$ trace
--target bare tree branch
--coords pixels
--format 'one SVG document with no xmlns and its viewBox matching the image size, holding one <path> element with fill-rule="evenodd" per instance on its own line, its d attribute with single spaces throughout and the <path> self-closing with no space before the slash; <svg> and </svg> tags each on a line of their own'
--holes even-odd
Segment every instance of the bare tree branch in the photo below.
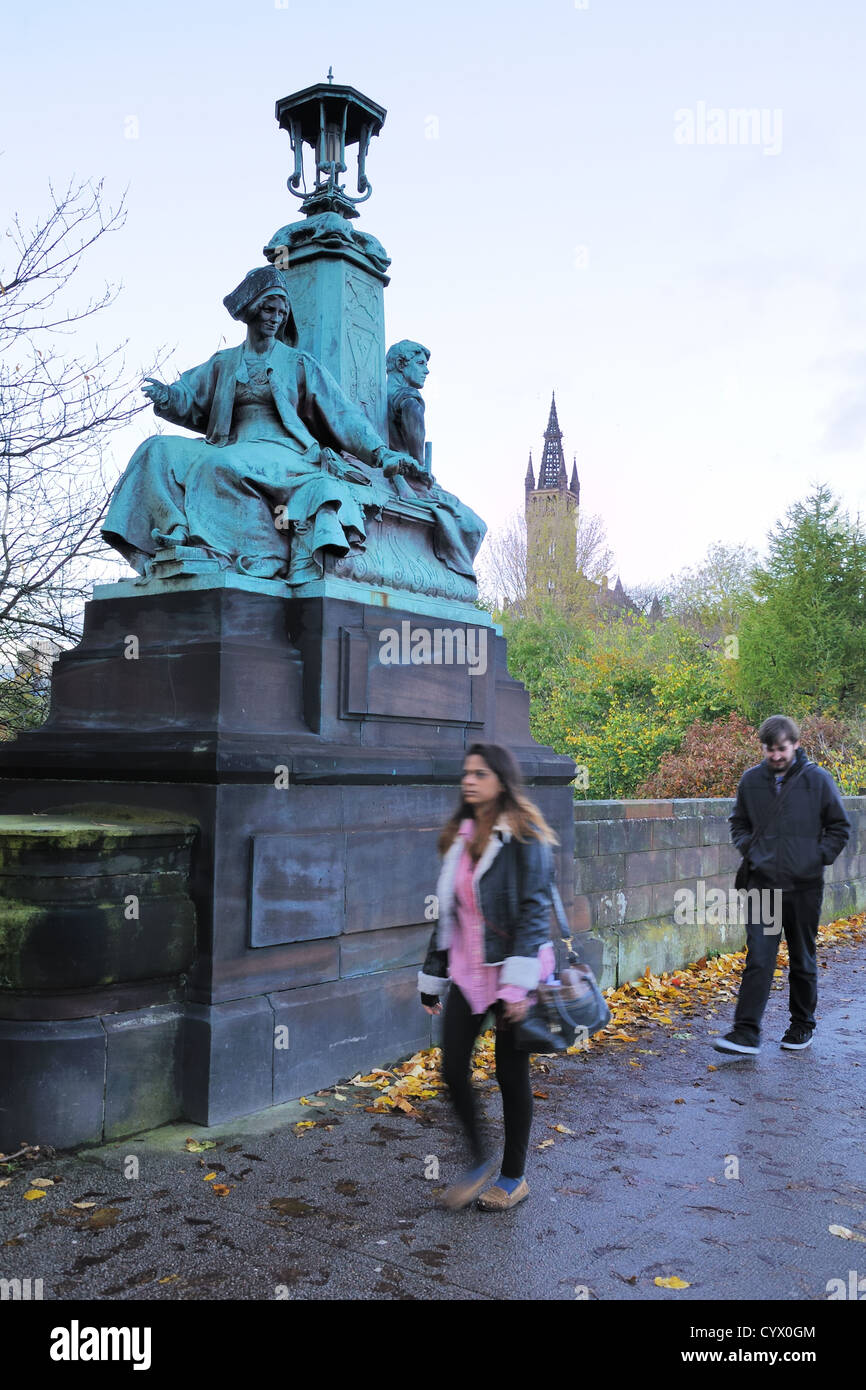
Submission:
<svg viewBox="0 0 866 1390">
<path fill-rule="evenodd" d="M 576 526 L 574 514 L 558 511 L 536 520 L 533 531 L 536 552 L 533 565 L 527 565 L 527 525 L 524 513 L 514 512 L 502 527 L 488 533 L 478 557 L 479 590 L 483 601 L 495 608 L 512 607 L 527 615 L 552 603 L 576 616 L 582 615 L 592 621 L 598 607 L 599 587 L 605 587 L 613 562 L 603 523 L 596 514 L 579 512 Z"/>
<path fill-rule="evenodd" d="M 33 720 L 43 707 L 51 645 L 69 643 L 79 636 L 82 610 L 97 570 L 109 571 L 108 556 L 99 532 L 111 492 L 103 464 L 112 435 L 149 407 L 139 396 L 140 374 L 127 372 L 123 345 L 76 351 L 76 335 L 81 325 L 115 301 L 120 288 L 111 285 L 82 303 L 69 298 L 69 285 L 81 264 L 106 233 L 119 230 L 125 222 L 124 200 L 115 209 L 105 204 L 102 183 L 71 181 L 61 194 L 51 186 L 49 211 L 31 227 L 16 217 L 0 247 L 0 256 L 12 245 L 16 262 L 10 272 L 0 265 L 0 737 Z"/>
</svg>

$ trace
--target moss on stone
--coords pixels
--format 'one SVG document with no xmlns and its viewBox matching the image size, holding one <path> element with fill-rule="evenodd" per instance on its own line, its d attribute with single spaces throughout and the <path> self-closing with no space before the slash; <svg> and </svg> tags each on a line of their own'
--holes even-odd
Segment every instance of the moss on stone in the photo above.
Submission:
<svg viewBox="0 0 866 1390">
<path fill-rule="evenodd" d="M 44 925 L 48 917 L 43 905 L 36 905 L 21 900 L 2 898 L 0 902 L 0 953 L 20 952 L 26 943 L 29 933 Z"/>
<path fill-rule="evenodd" d="M 113 867 L 107 867 L 106 873 L 115 876 L 120 872 L 141 872 L 154 867 L 141 864 L 141 858 L 169 852 L 182 853 L 188 849 L 198 829 L 196 821 L 178 819 L 161 812 L 143 812 L 138 808 L 129 807 L 115 808 L 97 804 L 73 808 L 81 814 L 57 815 L 0 815 L 0 896 L 3 891 L 2 876 L 18 876 L 32 864 L 35 870 L 48 857 L 60 864 L 67 855 L 74 864 L 76 856 L 89 852 L 98 860 L 115 860 Z M 145 851 L 142 839 L 158 841 L 156 847 L 151 843 Z"/>
</svg>

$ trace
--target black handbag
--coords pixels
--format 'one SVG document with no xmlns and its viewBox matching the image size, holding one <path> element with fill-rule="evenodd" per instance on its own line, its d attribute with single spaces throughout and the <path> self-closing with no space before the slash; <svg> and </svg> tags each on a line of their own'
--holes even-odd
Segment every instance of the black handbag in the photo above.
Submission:
<svg viewBox="0 0 866 1390">
<path fill-rule="evenodd" d="M 804 770 L 805 763 L 798 771 L 788 784 L 776 797 L 776 802 L 769 815 L 758 830 L 750 836 L 748 844 L 736 872 L 734 884 L 736 890 L 746 890 L 748 886 L 749 874 L 749 863 L 748 856 L 752 847 L 764 834 L 780 810 L 782 802 L 794 783 Z"/>
<path fill-rule="evenodd" d="M 610 1011 L 592 971 L 588 965 L 580 963 L 572 948 L 570 931 L 558 890 L 554 883 L 551 887 L 553 909 L 558 930 L 551 926 L 556 962 L 554 975 L 550 982 L 539 982 L 536 991 L 536 1001 L 523 1019 L 514 1024 L 514 1044 L 520 1050 L 541 1053 L 563 1053 L 577 1041 L 586 1040 L 610 1022 Z"/>
</svg>

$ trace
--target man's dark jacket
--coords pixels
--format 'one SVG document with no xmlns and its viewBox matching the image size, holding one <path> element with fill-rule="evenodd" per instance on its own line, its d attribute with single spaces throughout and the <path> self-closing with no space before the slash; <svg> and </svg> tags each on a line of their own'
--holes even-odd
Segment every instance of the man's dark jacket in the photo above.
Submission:
<svg viewBox="0 0 866 1390">
<path fill-rule="evenodd" d="M 765 761 L 747 770 L 740 779 L 734 811 L 729 818 L 732 840 L 743 855 L 747 856 L 751 875 L 763 886 L 785 889 L 805 888 L 823 882 L 823 869 L 838 857 L 849 838 L 851 826 L 836 785 L 829 773 L 809 760 L 802 748 L 797 748 L 794 759 L 781 784 L 781 793 L 776 792 L 774 772 Z M 752 835 L 766 824 L 768 828 L 751 844 Z"/>
</svg>

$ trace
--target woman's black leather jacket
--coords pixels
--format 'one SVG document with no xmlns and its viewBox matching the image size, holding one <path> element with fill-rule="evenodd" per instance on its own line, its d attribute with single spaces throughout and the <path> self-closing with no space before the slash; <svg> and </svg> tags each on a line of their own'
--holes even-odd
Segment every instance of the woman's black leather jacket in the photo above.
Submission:
<svg viewBox="0 0 866 1390">
<path fill-rule="evenodd" d="M 478 904 L 484 923 L 484 963 L 502 965 L 501 983 L 531 990 L 538 984 L 538 950 L 550 937 L 554 860 L 550 844 L 535 837 L 522 842 L 515 838 L 506 817 L 499 818 L 472 876 Z M 448 984 L 448 954 L 454 930 L 456 908 L 455 887 L 457 868 L 466 840 L 459 834 L 445 854 L 437 886 L 438 914 L 423 967 L 418 976 L 418 988 L 424 995 L 440 994 Z"/>
</svg>

